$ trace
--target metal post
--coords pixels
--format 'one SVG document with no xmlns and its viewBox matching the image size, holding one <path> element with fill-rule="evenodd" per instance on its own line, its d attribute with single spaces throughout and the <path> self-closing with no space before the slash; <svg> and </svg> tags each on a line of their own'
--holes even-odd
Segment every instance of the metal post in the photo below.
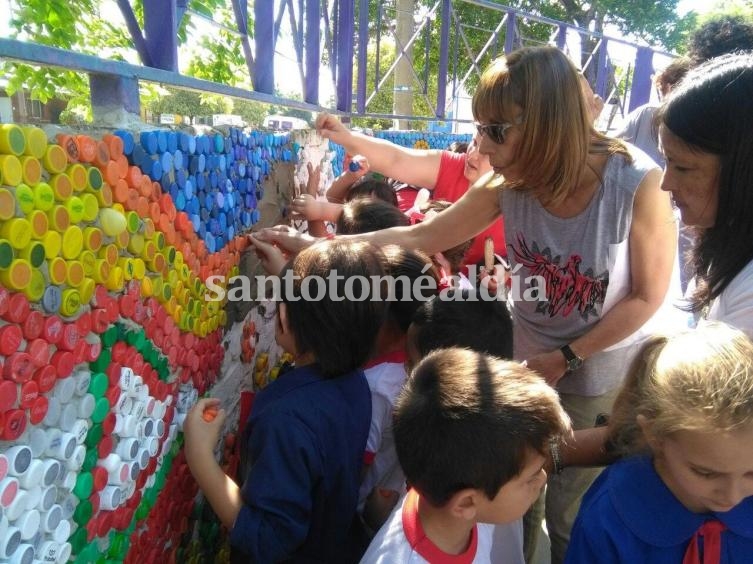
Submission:
<svg viewBox="0 0 753 564">
<path fill-rule="evenodd" d="M 273 27 L 274 15 L 274 3 L 270 1 L 254 2 L 254 34 L 256 50 L 256 55 L 252 80 L 255 91 L 264 93 L 273 94 L 275 85 L 274 76 L 274 31 Z"/>
<path fill-rule="evenodd" d="M 608 51 L 607 52 L 608 45 L 608 41 L 605 36 L 600 43 L 599 50 L 597 68 L 596 93 L 603 98 L 607 95 L 607 82 L 609 69 L 607 61 Z"/>
<path fill-rule="evenodd" d="M 440 15 L 441 19 L 440 42 L 437 94 L 436 111 L 435 113 L 438 118 L 445 118 L 446 91 L 448 68 L 448 64 L 450 33 L 451 4 L 450 0 L 443 0 Z"/>
<path fill-rule="evenodd" d="M 305 40 L 305 52 L 306 68 L 304 90 L 304 100 L 309 103 L 315 104 L 319 104 L 319 78 L 320 56 L 320 0 L 306 0 L 306 6 L 305 23 L 306 27 Z"/>
<path fill-rule="evenodd" d="M 358 51 L 356 107 L 356 111 L 359 115 L 365 113 L 365 108 L 367 81 L 367 66 L 368 62 L 367 57 L 368 53 L 369 31 L 368 27 L 369 23 L 369 0 L 359 0 L 359 26 Z"/>
<path fill-rule="evenodd" d="M 516 13 L 514 10 L 510 10 L 506 13 L 508 15 L 506 24 L 507 28 L 506 30 L 505 45 L 505 53 L 508 54 L 515 49 L 516 21 Z"/>
<path fill-rule="evenodd" d="M 346 112 L 352 112 L 352 89 L 353 81 L 352 73 L 355 0 L 340 0 L 337 24 L 337 36 L 336 49 L 338 53 L 337 60 L 337 83 L 336 87 L 337 99 L 337 109 Z"/>
<path fill-rule="evenodd" d="M 558 26 L 557 41 L 556 39 L 557 48 L 561 50 L 561 51 L 565 51 L 566 43 L 567 26 L 565 24 L 561 24 Z"/>
<path fill-rule="evenodd" d="M 178 48 L 177 25 L 177 13 L 176 0 L 144 0 L 143 4 L 144 14 L 144 29 L 147 46 L 154 67 L 165 70 L 178 72 Z"/>
<path fill-rule="evenodd" d="M 641 47 L 637 49 L 635 61 L 635 67 L 630 94 L 629 112 L 644 104 L 648 103 L 650 99 L 652 83 L 651 75 L 653 74 L 653 51 L 647 47 Z"/>
</svg>

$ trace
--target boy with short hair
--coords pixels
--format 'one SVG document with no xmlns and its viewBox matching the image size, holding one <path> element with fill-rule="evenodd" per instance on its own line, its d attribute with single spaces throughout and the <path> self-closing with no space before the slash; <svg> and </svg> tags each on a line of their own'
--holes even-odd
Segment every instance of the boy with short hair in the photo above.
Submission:
<svg viewBox="0 0 753 564">
<path fill-rule="evenodd" d="M 547 479 L 543 467 L 549 442 L 569 431 L 569 419 L 560 405 L 556 392 L 537 375 L 522 365 L 464 349 L 452 348 L 434 351 L 418 364 L 398 400 L 393 421 L 395 445 L 400 463 L 412 488 L 374 539 L 361 562 L 366 564 L 404 562 L 450 562 L 484 563 L 493 561 L 508 563 L 523 563 L 522 547 L 517 543 L 508 547 L 496 545 L 504 524 L 519 524 L 519 520 L 537 498 Z"/>
</svg>

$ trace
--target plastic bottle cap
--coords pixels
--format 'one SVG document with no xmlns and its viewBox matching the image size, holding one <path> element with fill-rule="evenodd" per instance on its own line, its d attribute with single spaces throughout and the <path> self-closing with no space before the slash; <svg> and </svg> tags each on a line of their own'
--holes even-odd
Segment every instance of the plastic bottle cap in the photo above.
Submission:
<svg viewBox="0 0 753 564">
<path fill-rule="evenodd" d="M 52 284 L 61 285 L 66 282 L 68 275 L 68 266 L 66 261 L 59 257 L 54 257 L 48 262 L 47 271 L 49 279 Z"/>
<path fill-rule="evenodd" d="M 10 267 L 4 271 L 0 271 L 0 281 L 8 288 L 18 291 L 22 290 L 28 286 L 31 280 L 31 266 L 28 261 L 21 259 L 14 259 L 11 263 Z"/>
<path fill-rule="evenodd" d="M 48 230 L 41 239 L 45 249 L 45 255 L 48 260 L 52 259 L 58 256 L 60 252 L 62 244 L 62 238 L 59 232 L 55 231 L 50 231 Z"/>
<path fill-rule="evenodd" d="M 27 344 L 25 352 L 29 355 L 32 363 L 35 369 L 47 365 L 49 361 L 51 353 L 48 343 L 43 339 L 39 338 L 29 341 L 27 337 Z M 31 312 L 35 314 L 39 312 Z"/>
<path fill-rule="evenodd" d="M 18 157 L 14 155 L 0 154 L 0 171 L 4 184 L 12 186 L 16 186 L 20 184 L 22 180 L 22 167 Z"/>
<path fill-rule="evenodd" d="M 47 136 L 41 128 L 33 126 L 22 126 L 21 129 L 25 139 L 25 147 L 24 154 L 34 157 L 38 159 L 44 156 L 47 146 Z"/>
<path fill-rule="evenodd" d="M 0 269 L 7 269 L 12 263 L 15 257 L 13 248 L 8 241 L 4 239 L 0 239 Z"/>
<path fill-rule="evenodd" d="M 0 235 L 5 239 L 16 249 L 22 249 L 28 245 L 31 240 L 32 232 L 31 225 L 27 219 L 17 217 L 4 222 L 0 230 Z"/>
<path fill-rule="evenodd" d="M 42 240 L 49 231 L 49 220 L 46 213 L 40 210 L 33 210 L 28 216 L 29 223 L 30 221 L 32 237 L 34 239 Z"/>
<path fill-rule="evenodd" d="M 73 189 L 78 192 L 83 191 L 87 186 L 88 174 L 86 168 L 82 165 L 78 163 L 73 163 L 67 168 L 66 173 L 70 178 Z"/>
<path fill-rule="evenodd" d="M 27 246 L 20 250 L 19 257 L 27 261 L 33 269 L 38 269 L 45 260 L 45 252 L 44 245 L 38 241 L 31 241 Z"/>
<path fill-rule="evenodd" d="M 36 510 L 31 510 L 23 513 L 13 524 L 20 530 L 22 540 L 28 540 L 35 536 L 39 530 L 41 521 L 40 513 Z M 21 545 L 12 558 L 11 562 L 17 561 L 18 563 L 31 562 L 30 558 L 26 560 L 28 552 L 28 546 L 31 550 L 31 558 L 33 558 L 34 552 L 32 545 Z M 21 550 L 25 553 L 20 559 L 18 554 Z"/>
<path fill-rule="evenodd" d="M 0 354 L 6 357 L 18 351 L 23 340 L 23 336 L 21 328 L 16 325 L 5 325 L 0 328 Z"/>
<path fill-rule="evenodd" d="M 76 260 L 66 261 L 67 274 L 66 275 L 66 281 L 68 285 L 77 288 L 80 286 L 85 276 L 85 271 L 84 266 L 81 261 Z M 63 293 L 65 296 L 65 291 Z"/>
<path fill-rule="evenodd" d="M 42 274 L 39 270 L 32 270 L 30 282 L 23 291 L 29 300 L 36 303 L 42 300 L 46 286 L 44 278 Z"/>
<path fill-rule="evenodd" d="M 62 292 L 60 314 L 66 317 L 74 317 L 81 307 L 81 299 L 78 290 L 72 288 L 68 288 Z M 81 269 L 83 275 L 83 266 Z"/>
<path fill-rule="evenodd" d="M 70 226 L 70 218 L 69 213 L 66 207 L 61 205 L 55 205 L 47 214 L 50 228 L 62 233 Z"/>
<path fill-rule="evenodd" d="M 83 219 L 88 222 L 95 221 L 98 215 L 100 207 L 97 199 L 94 195 L 90 194 L 84 194 L 80 197 L 84 207 L 83 215 Z"/>
<path fill-rule="evenodd" d="M 45 154 L 42 160 L 45 168 L 51 173 L 59 173 L 65 170 L 68 162 L 68 158 L 64 150 L 58 145 L 51 144 L 47 146 Z"/>
<path fill-rule="evenodd" d="M 70 176 L 64 173 L 54 174 L 50 179 L 50 186 L 53 192 L 55 199 L 60 202 L 65 202 L 73 193 L 73 185 Z"/>
<path fill-rule="evenodd" d="M 115 237 L 126 230 L 127 226 L 126 216 L 112 208 L 101 208 L 99 212 L 99 221 L 105 234 L 111 237 Z"/>
<path fill-rule="evenodd" d="M 45 182 L 38 182 L 32 189 L 34 200 L 34 205 L 36 209 L 43 211 L 47 211 L 52 208 L 55 202 L 55 194 L 51 186 Z"/>
<path fill-rule="evenodd" d="M 69 212 L 70 218 L 71 223 L 75 224 L 79 223 L 83 219 L 84 213 L 84 206 L 83 202 L 80 198 L 76 196 L 72 196 L 64 203 Z"/>
<path fill-rule="evenodd" d="M 38 159 L 30 156 L 23 156 L 18 160 L 20 160 L 22 171 L 22 178 L 25 183 L 32 185 L 37 184 L 41 178 L 41 165 Z"/>
<path fill-rule="evenodd" d="M 84 239 L 82 229 L 76 225 L 71 225 L 64 231 L 62 239 L 62 251 L 63 257 L 70 260 L 78 257 L 82 251 Z"/>
<path fill-rule="evenodd" d="M 6 440 L 14 440 L 22 435 L 26 427 L 27 420 L 25 411 L 18 409 L 13 410 L 6 411 L 6 416 L 5 427 L 2 431 L 1 437 Z"/>
<path fill-rule="evenodd" d="M 0 220 L 4 221 L 12 218 L 15 214 L 15 199 L 12 193 L 6 189 L 2 188 L 4 189 L 0 189 Z"/>
</svg>

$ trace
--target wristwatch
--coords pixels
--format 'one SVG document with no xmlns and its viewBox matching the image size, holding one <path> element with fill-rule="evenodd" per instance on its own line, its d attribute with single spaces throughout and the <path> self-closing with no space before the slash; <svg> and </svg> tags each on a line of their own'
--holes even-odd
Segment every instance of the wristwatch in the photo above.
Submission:
<svg viewBox="0 0 753 564">
<path fill-rule="evenodd" d="M 568 372 L 574 371 L 580 368 L 583 364 L 584 360 L 580 357 L 575 354 L 569 345 L 566 345 L 560 348 L 560 350 L 563 354 L 566 360 L 567 368 Z"/>
</svg>

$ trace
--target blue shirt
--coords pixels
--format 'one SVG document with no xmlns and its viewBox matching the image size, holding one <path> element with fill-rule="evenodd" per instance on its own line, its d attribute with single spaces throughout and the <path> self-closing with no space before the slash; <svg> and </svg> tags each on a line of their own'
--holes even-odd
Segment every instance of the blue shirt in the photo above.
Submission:
<svg viewBox="0 0 753 564">
<path fill-rule="evenodd" d="M 599 477 L 584 496 L 579 514 L 573 528 L 565 564 L 608 563 L 681 564 L 693 534 L 706 521 L 716 518 L 728 527 L 721 535 L 721 564 L 753 563 L 753 497 L 748 497 L 730 511 L 723 513 L 693 513 L 680 503 L 655 472 L 651 457 L 641 456 L 620 461 L 607 468 Z"/>
<path fill-rule="evenodd" d="M 247 556 L 246 560 L 261 564 L 286 561 L 335 563 L 341 561 L 356 510 L 362 461 L 371 419 L 371 402 L 369 388 L 362 371 L 358 370 L 336 378 L 324 379 L 315 364 L 295 369 L 281 376 L 257 395 L 248 422 L 250 431 L 246 454 L 251 466 L 241 491 L 244 503 L 231 531 L 231 546 Z"/>
</svg>

